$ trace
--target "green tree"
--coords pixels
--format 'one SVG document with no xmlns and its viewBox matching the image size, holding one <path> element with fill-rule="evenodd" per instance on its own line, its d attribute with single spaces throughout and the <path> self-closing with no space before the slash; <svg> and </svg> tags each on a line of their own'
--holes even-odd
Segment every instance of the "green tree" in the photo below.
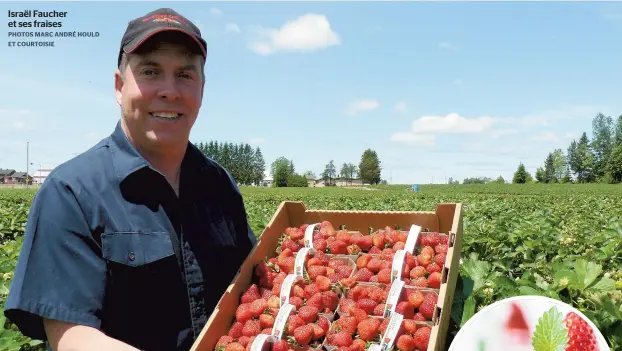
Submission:
<svg viewBox="0 0 622 351">
<path fill-rule="evenodd" d="M 517 184 L 524 184 L 531 181 L 532 180 L 531 175 L 527 172 L 525 167 L 523 163 L 521 162 L 518 167 L 517 171 L 514 174 L 512 183 Z"/>
<path fill-rule="evenodd" d="M 609 116 L 604 116 L 601 112 L 592 120 L 593 139 L 591 143 L 591 148 L 593 151 L 594 156 L 593 169 L 594 177 L 599 179 L 604 176 L 608 158 L 613 148 L 614 144 L 615 132 L 613 123 L 613 119 Z"/>
<path fill-rule="evenodd" d="M 280 162 L 275 164 L 273 175 L 273 186 L 278 187 L 288 187 L 288 180 L 291 175 L 290 170 L 289 163 Z"/>
<path fill-rule="evenodd" d="M 544 174 L 546 183 L 552 183 L 557 181 L 555 175 L 554 160 L 553 153 L 549 153 L 545 161 Z"/>
<path fill-rule="evenodd" d="M 555 149 L 552 154 L 553 155 L 553 159 L 554 177 L 560 182 L 566 177 L 568 172 L 567 165 L 566 157 L 561 149 Z"/>
<path fill-rule="evenodd" d="M 546 172 L 542 167 L 538 167 L 535 173 L 535 178 L 537 182 L 541 183 L 545 183 L 546 181 Z"/>
<path fill-rule="evenodd" d="M 622 143 L 617 143 L 613 148 L 605 168 L 605 172 L 608 177 L 611 183 L 618 183 L 622 182 Z"/>
<path fill-rule="evenodd" d="M 308 182 L 305 176 L 303 175 L 293 174 L 289 174 L 287 180 L 287 187 L 308 187 Z"/>
<path fill-rule="evenodd" d="M 334 160 L 330 160 L 328 164 L 325 167 L 324 171 L 322 172 L 322 176 L 323 180 L 329 184 L 333 184 L 332 180 L 337 177 L 337 174 L 336 169 L 334 164 Z"/>
<path fill-rule="evenodd" d="M 614 130 L 615 130 L 614 144 L 622 144 L 622 115 L 620 115 L 617 120 Z"/>
<path fill-rule="evenodd" d="M 380 183 L 381 179 L 381 164 L 377 154 L 374 150 L 370 149 L 366 149 L 362 155 L 359 165 L 359 173 L 360 177 L 364 182 L 372 184 L 376 184 Z"/>
<path fill-rule="evenodd" d="M 252 176 L 252 182 L 257 185 L 261 183 L 264 178 L 265 174 L 265 161 L 263 157 L 262 153 L 259 147 L 257 147 L 253 155 L 252 160 L 253 167 Z"/>
</svg>

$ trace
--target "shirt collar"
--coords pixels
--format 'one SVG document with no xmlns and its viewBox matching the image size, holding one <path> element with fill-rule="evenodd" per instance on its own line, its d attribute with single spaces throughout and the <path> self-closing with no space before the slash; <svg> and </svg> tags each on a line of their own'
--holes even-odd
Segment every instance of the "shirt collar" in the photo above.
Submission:
<svg viewBox="0 0 622 351">
<path fill-rule="evenodd" d="M 157 172 L 151 165 L 137 150 L 132 144 L 121 127 L 121 120 L 119 120 L 113 132 L 110 137 L 110 142 L 112 157 L 112 161 L 115 168 L 118 180 L 122 181 L 135 172 L 146 167 Z M 206 172 L 214 169 L 214 165 L 189 141 L 182 165 L 182 171 L 186 169 L 190 166 L 202 172 Z"/>
</svg>

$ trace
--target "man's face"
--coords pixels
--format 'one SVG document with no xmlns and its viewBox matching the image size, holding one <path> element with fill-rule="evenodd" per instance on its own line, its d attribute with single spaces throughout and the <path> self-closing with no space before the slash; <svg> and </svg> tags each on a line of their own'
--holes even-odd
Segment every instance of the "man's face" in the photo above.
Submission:
<svg viewBox="0 0 622 351">
<path fill-rule="evenodd" d="M 186 47 L 164 41 L 148 52 L 130 56 L 128 63 L 123 74 L 117 71 L 115 78 L 116 98 L 121 107 L 126 129 L 132 142 L 142 149 L 159 150 L 174 147 L 181 147 L 187 144 L 191 128 L 196 120 L 202 101 L 204 82 L 201 74 L 202 56 L 191 54 Z"/>
</svg>

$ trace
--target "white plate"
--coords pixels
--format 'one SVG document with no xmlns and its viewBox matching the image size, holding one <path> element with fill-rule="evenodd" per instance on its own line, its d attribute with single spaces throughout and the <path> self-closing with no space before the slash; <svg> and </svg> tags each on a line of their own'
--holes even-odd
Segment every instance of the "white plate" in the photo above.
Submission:
<svg viewBox="0 0 622 351">
<path fill-rule="evenodd" d="M 610 349 L 604 337 L 591 321 L 581 312 L 569 305 L 555 299 L 539 296 L 518 296 L 498 301 L 487 306 L 470 318 L 459 331 L 450 346 L 449 351 L 533 351 L 531 344 L 531 339 L 539 318 L 554 306 L 563 315 L 562 319 L 570 312 L 574 312 L 586 321 L 592 327 L 600 351 L 609 351 Z M 515 304 L 525 320 L 528 330 L 523 333 L 508 331 L 505 326 L 513 310 Z M 480 344 L 484 345 L 483 349 Z"/>
</svg>

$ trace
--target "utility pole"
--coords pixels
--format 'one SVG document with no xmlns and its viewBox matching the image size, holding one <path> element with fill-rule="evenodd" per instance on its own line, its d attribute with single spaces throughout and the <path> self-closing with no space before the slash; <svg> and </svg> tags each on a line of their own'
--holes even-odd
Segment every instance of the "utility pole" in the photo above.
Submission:
<svg viewBox="0 0 622 351">
<path fill-rule="evenodd" d="M 26 176 L 26 187 L 29 188 L 28 180 L 29 174 L 29 143 L 27 140 L 27 159 Z"/>
</svg>

